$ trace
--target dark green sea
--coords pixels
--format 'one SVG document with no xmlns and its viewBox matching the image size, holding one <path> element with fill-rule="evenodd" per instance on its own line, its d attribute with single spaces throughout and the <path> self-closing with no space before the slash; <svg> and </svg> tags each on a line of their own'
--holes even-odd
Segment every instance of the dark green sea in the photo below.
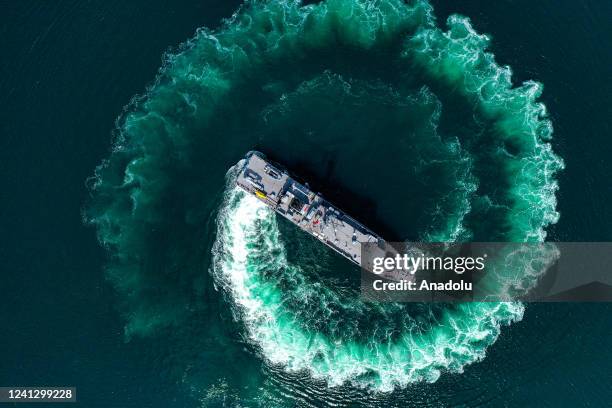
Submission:
<svg viewBox="0 0 612 408">
<path fill-rule="evenodd" d="M 455 241 L 612 241 L 612 149 L 611 132 L 612 3 L 605 1 L 555 1 L 327 0 L 322 2 L 270 1 L 89 2 L 60 0 L 3 2 L 0 29 L 3 58 L 0 68 L 0 170 L 1 340 L 0 386 L 75 386 L 81 407 L 207 407 L 610 406 L 612 398 L 612 306 L 605 303 L 477 303 L 453 305 L 363 303 L 359 298 L 359 271 L 233 187 L 237 162 L 253 148 L 282 163 L 333 202 L 390 240 Z"/>
</svg>

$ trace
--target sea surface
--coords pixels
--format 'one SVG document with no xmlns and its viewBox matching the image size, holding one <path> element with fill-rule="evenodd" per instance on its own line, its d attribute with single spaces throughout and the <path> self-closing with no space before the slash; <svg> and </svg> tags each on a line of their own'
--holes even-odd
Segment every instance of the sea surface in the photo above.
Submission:
<svg viewBox="0 0 612 408">
<path fill-rule="evenodd" d="M 359 271 L 233 187 L 237 164 L 248 150 L 257 149 L 286 166 L 333 202 L 390 240 L 459 241 L 611 241 L 612 237 L 611 46 L 612 4 L 604 1 L 393 1 L 327 0 L 306 5 L 292 1 L 250 2 L 216 1 L 134 2 L 29 1 L 3 5 L 1 31 L 4 60 L 0 67 L 0 177 L 2 284 L 0 385 L 76 386 L 80 407 L 607 406 L 612 396 L 612 307 L 608 304 L 553 304 L 375 305 L 359 300 Z"/>
</svg>

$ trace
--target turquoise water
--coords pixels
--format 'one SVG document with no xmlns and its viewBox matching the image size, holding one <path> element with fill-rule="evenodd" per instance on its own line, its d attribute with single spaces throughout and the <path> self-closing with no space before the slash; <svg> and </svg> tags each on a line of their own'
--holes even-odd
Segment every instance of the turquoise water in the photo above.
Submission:
<svg viewBox="0 0 612 408">
<path fill-rule="evenodd" d="M 561 315 L 583 328 L 585 316 L 593 316 L 591 309 L 513 304 L 427 305 L 374 305 L 361 303 L 357 295 L 358 271 L 232 188 L 233 168 L 246 151 L 256 148 L 295 171 L 334 202 L 391 239 L 540 241 L 559 221 L 557 198 L 563 196 L 564 161 L 573 157 L 563 145 L 552 148 L 557 138 L 548 110 L 541 99 L 542 85 L 522 72 L 520 80 L 512 79 L 512 69 L 497 62 L 488 37 L 474 29 L 469 19 L 455 14 L 445 21 L 428 2 L 338 0 L 304 6 L 296 2 L 249 3 L 216 29 L 201 28 L 193 37 L 166 54 L 156 80 L 126 107 L 116 122 L 111 151 L 82 161 L 83 174 L 92 174 L 93 162 L 106 157 L 86 184 L 84 223 L 93 225 L 106 254 L 104 274 L 116 294 L 96 297 L 94 304 L 114 304 L 122 315 L 109 342 L 128 341 L 126 347 L 108 346 L 103 350 L 128 350 L 126 361 L 152 361 L 156 379 L 146 374 L 148 364 L 134 368 L 135 382 L 127 381 L 123 395 L 136 395 L 135 388 L 159 390 L 169 398 L 136 397 L 133 406 L 345 406 L 466 405 L 490 403 L 512 383 L 504 397 L 523 404 L 528 393 L 514 392 L 523 375 L 550 353 L 544 345 L 558 344 L 559 359 L 567 369 L 584 338 L 558 339 L 572 327 L 560 322 L 550 326 Z M 607 340 L 604 312 L 588 327 L 594 351 Z M 590 378 L 593 397 L 609 395 L 604 374 Z M 547 396 L 567 378 L 553 375 Z M 532 329 L 543 343 L 524 346 Z M 97 375 L 112 384 L 112 369 Z M 93 398 L 91 388 L 83 385 L 85 398 Z M 601 365 L 590 373 L 607 372 Z M 189 34 L 175 33 L 178 42 Z"/>
<path fill-rule="evenodd" d="M 107 273 L 129 310 L 125 336 L 142 336 L 182 322 L 189 301 L 162 295 L 165 277 L 182 279 L 186 272 L 203 274 L 207 233 L 214 241 L 211 271 L 217 289 L 224 292 L 235 321 L 255 355 L 280 372 L 303 374 L 329 387 L 350 386 L 371 393 L 387 393 L 420 382 L 436 382 L 442 372 L 461 373 L 466 365 L 481 360 L 504 326 L 521 319 L 525 308 L 519 304 L 473 304 L 447 308 L 367 305 L 358 299 L 352 267 L 321 261 L 314 269 L 310 250 L 287 259 L 286 247 L 291 241 L 311 239 L 297 234 L 282 237 L 272 214 L 234 191 L 233 182 L 223 179 L 233 161 L 255 146 L 304 173 L 313 174 L 317 183 L 331 189 L 334 182 L 346 189 L 344 202 L 352 192 L 369 195 L 378 221 L 400 238 L 439 241 L 468 240 L 543 241 L 545 227 L 557 221 L 555 175 L 564 165 L 548 143 L 554 133 L 544 105 L 538 101 L 542 86 L 532 80 L 513 87 L 510 68 L 498 65 L 487 50 L 488 38 L 475 32 L 467 18 L 452 15 L 441 29 L 428 2 L 370 2 L 339 0 L 304 6 L 297 2 L 248 3 L 217 31 L 202 29 L 176 53 L 168 54 L 160 75 L 143 97 L 135 100 L 120 120 L 112 155 L 99 168 L 90 184 L 94 197 L 85 217 L 98 228 L 99 238 L 114 257 Z M 162 279 L 151 273 L 163 267 Z"/>
</svg>

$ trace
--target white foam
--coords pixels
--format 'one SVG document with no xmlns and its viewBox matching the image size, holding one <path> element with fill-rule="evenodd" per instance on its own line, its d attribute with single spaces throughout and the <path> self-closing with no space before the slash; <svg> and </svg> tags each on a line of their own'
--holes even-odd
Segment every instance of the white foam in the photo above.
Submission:
<svg viewBox="0 0 612 408">
<path fill-rule="evenodd" d="M 398 341 L 381 344 L 369 339 L 333 339 L 321 333 L 304 332 L 293 316 L 289 317 L 281 302 L 273 296 L 267 299 L 257 296 L 262 290 L 266 293 L 276 290 L 274 282 L 265 282 L 258 274 L 256 260 L 249 257 L 274 249 L 279 257 L 265 266 L 285 267 L 288 273 L 300 273 L 296 266 L 287 265 L 284 250 L 279 243 L 276 223 L 273 212 L 256 199 L 236 190 L 230 190 L 219 219 L 219 233 L 215 247 L 215 276 L 229 294 L 237 309 L 237 317 L 243 322 L 249 339 L 259 350 L 263 358 L 270 363 L 281 365 L 287 372 L 308 371 L 313 377 L 326 380 L 329 386 L 337 386 L 348 382 L 385 392 L 419 381 L 435 382 L 443 371 L 462 372 L 465 365 L 485 357 L 485 346 L 494 342 L 499 334 L 500 321 L 506 323 L 522 318 L 522 306 L 502 306 L 495 304 L 469 305 L 457 314 L 447 314 L 443 322 L 425 334 L 403 333 Z M 375 373 L 374 379 L 360 380 L 360 375 Z M 265 226 L 267 236 L 262 237 L 260 228 Z M 257 250 L 252 249 L 254 244 L 261 245 Z"/>
</svg>

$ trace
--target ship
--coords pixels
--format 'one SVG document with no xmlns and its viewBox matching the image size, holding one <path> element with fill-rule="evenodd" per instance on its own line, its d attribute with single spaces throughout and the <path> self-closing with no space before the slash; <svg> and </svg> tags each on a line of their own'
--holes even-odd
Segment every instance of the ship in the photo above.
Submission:
<svg viewBox="0 0 612 408">
<path fill-rule="evenodd" d="M 377 244 L 368 246 L 384 251 L 386 247 L 385 242 L 381 237 L 327 200 L 319 193 L 312 191 L 306 183 L 301 183 L 293 177 L 281 166 L 266 159 L 265 155 L 257 151 L 250 151 L 245 157 L 236 180 L 236 184 L 249 194 L 259 199 L 277 213 L 301 229 L 353 263 L 362 267 L 362 244 Z"/>
</svg>

